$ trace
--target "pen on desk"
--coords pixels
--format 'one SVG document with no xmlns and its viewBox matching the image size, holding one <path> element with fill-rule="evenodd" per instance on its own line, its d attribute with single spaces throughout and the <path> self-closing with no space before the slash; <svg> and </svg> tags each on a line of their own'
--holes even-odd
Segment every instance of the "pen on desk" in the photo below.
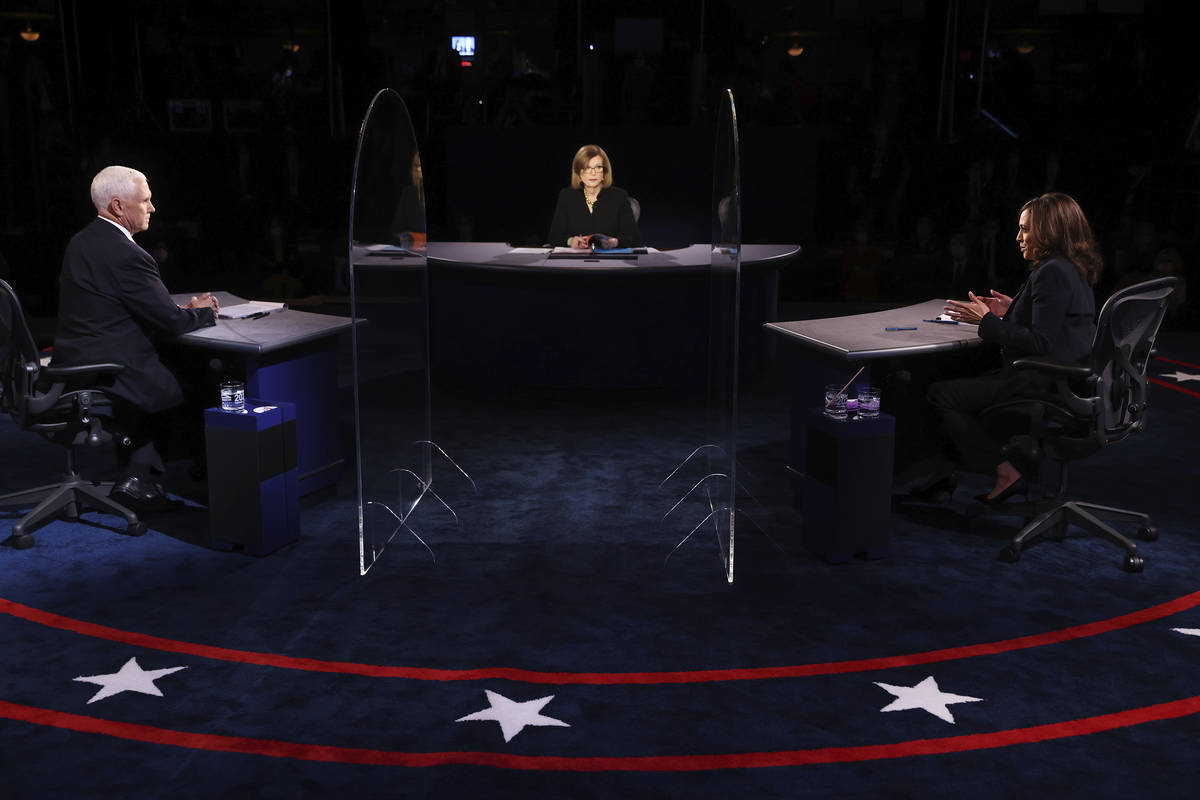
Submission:
<svg viewBox="0 0 1200 800">
<path fill-rule="evenodd" d="M 917 326 L 889 326 L 884 329 L 886 331 L 894 331 L 917 330 Z"/>
<path fill-rule="evenodd" d="M 270 312 L 266 311 L 261 311 L 263 312 L 258 312 L 245 317 L 245 319 L 259 319 L 268 316 Z"/>
<path fill-rule="evenodd" d="M 927 322 L 939 324 L 959 324 L 958 321 L 952 320 L 930 319 L 925 319 L 924 322 Z"/>
</svg>

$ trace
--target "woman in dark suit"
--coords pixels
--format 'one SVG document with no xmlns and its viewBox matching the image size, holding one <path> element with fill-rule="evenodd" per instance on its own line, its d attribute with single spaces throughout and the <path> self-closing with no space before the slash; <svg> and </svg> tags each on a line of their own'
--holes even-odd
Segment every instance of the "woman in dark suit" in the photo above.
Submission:
<svg viewBox="0 0 1200 800">
<path fill-rule="evenodd" d="M 603 237 L 603 248 L 642 246 L 641 238 L 628 195 L 623 189 L 613 185 L 613 173 L 611 163 L 603 149 L 596 145 L 586 145 L 577 150 L 572 163 L 570 185 L 560 191 L 550 227 L 549 242 L 556 247 L 565 246 L 582 250 L 590 249 L 589 238 L 598 234 Z"/>
<path fill-rule="evenodd" d="M 967 469 L 996 474 L 993 490 L 977 498 L 985 504 L 997 504 L 1016 494 L 1026 494 L 1028 486 L 1019 469 L 1002 455 L 1001 444 L 991 437 L 980 420 L 980 411 L 994 404 L 1042 388 L 1047 378 L 1010 367 L 1012 359 L 1024 356 L 1042 356 L 1069 362 L 1083 361 L 1091 354 L 1095 330 L 1095 303 L 1093 289 L 1103 262 L 1089 224 L 1077 201 L 1062 193 L 1048 193 L 1027 202 L 1021 209 L 1016 240 L 1023 256 L 1030 264 L 1030 273 L 1020 290 L 1011 298 L 992 289 L 986 298 L 969 292 L 967 301 L 947 301 L 946 313 L 960 323 L 977 324 L 980 338 L 1000 345 L 1005 364 L 1001 369 L 970 378 L 941 381 L 930 386 L 929 400 L 941 413 L 944 429 Z"/>
</svg>

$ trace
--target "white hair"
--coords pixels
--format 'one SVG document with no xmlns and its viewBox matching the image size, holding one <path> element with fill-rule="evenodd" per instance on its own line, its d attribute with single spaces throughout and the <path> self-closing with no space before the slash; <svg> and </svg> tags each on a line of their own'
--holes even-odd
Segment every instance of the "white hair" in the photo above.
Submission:
<svg viewBox="0 0 1200 800">
<path fill-rule="evenodd" d="M 144 174 L 134 168 L 114 165 L 106 167 L 96 174 L 91 183 L 90 192 L 92 201 L 98 212 L 105 209 L 112 198 L 117 197 L 126 202 L 133 197 L 137 182 L 148 182 Z"/>
</svg>

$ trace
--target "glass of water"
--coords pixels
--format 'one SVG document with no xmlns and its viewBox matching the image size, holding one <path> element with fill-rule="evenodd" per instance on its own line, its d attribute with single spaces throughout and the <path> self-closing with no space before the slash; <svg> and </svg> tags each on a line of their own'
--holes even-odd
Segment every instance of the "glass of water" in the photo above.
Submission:
<svg viewBox="0 0 1200 800">
<path fill-rule="evenodd" d="M 245 412 L 245 393 L 244 382 L 237 380 L 227 380 L 221 382 L 220 387 L 221 408 L 225 411 L 238 412 Z"/>
<path fill-rule="evenodd" d="M 830 384 L 825 386 L 825 400 L 824 411 L 825 415 L 834 419 L 843 420 L 847 418 L 847 395 L 842 386 L 834 384 Z"/>
<path fill-rule="evenodd" d="M 859 387 L 857 391 L 857 416 L 863 418 L 869 419 L 878 417 L 880 408 L 881 394 L 879 387 L 869 386 L 871 387 Z"/>
</svg>

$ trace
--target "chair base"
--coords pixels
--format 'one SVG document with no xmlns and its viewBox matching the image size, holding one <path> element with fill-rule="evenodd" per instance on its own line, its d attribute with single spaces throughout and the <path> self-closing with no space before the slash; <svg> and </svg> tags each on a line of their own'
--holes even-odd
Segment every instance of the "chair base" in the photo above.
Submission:
<svg viewBox="0 0 1200 800">
<path fill-rule="evenodd" d="M 1157 540 L 1157 531 L 1148 515 L 1140 512 L 1071 500 L 1060 500 L 1055 506 L 1041 513 L 1025 525 L 999 554 L 999 559 L 1010 563 L 1019 560 L 1021 553 L 1042 538 L 1061 539 L 1065 538 L 1068 527 L 1074 525 L 1123 548 L 1126 554 L 1123 566 L 1128 572 L 1141 572 L 1144 567 L 1144 561 L 1134 541 L 1104 522 L 1101 517 L 1116 520 L 1139 522 L 1138 537 L 1146 541 Z"/>
<path fill-rule="evenodd" d="M 32 502 L 38 502 L 36 506 L 12 526 L 12 535 L 4 543 L 18 549 L 26 549 L 33 546 L 34 542 L 31 531 L 62 514 L 70 520 L 78 519 L 83 506 L 113 513 L 123 517 L 126 523 L 126 535 L 141 536 L 146 532 L 146 524 L 139 520 L 136 513 L 107 496 L 113 485 L 109 482 L 94 482 L 85 480 L 76 475 L 69 475 L 64 482 L 0 496 L 0 506 L 23 505 Z"/>
</svg>

